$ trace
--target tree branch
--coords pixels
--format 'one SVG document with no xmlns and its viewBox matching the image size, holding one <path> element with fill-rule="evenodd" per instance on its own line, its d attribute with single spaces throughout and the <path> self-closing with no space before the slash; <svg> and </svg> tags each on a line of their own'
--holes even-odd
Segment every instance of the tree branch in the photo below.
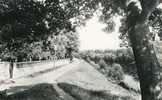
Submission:
<svg viewBox="0 0 162 100">
<path fill-rule="evenodd" d="M 141 5 L 142 7 L 142 11 L 140 15 L 140 19 L 139 22 L 141 23 L 146 22 L 151 14 L 156 8 L 160 3 L 161 1 L 162 3 L 162 0 L 140 0 Z"/>
</svg>

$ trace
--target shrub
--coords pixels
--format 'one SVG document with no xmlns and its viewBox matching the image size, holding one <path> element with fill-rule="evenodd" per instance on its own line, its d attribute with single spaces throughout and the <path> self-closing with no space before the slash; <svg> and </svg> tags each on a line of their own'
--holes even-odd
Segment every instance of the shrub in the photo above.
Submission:
<svg viewBox="0 0 162 100">
<path fill-rule="evenodd" d="M 106 62 L 102 59 L 101 59 L 98 64 L 99 64 L 99 65 L 101 69 L 105 69 L 107 66 Z"/>
<path fill-rule="evenodd" d="M 133 49 L 128 48 L 128 49 L 110 50 L 104 50 L 106 51 L 100 50 L 95 50 L 97 51 L 91 50 L 85 51 L 80 53 L 81 57 L 84 59 L 85 59 L 87 55 L 89 58 L 89 60 L 93 61 L 97 64 L 99 65 L 102 70 L 102 71 L 99 69 L 100 72 L 105 72 L 105 67 L 108 71 L 109 69 L 106 68 L 108 68 L 109 68 L 108 65 L 112 65 L 113 63 L 117 63 L 121 65 L 123 69 L 124 73 L 131 75 L 137 79 L 138 79 L 137 71 L 136 66 L 134 62 L 135 62 L 134 57 L 132 50 Z M 102 69 L 103 67 L 104 69 Z"/>
<path fill-rule="evenodd" d="M 123 80 L 124 74 L 122 67 L 118 64 L 114 63 L 116 64 L 112 64 L 111 69 L 110 67 L 107 73 L 107 77 L 109 77 L 114 80 L 118 82 L 121 82 L 119 81 Z"/>
<path fill-rule="evenodd" d="M 81 57 L 78 53 L 74 52 L 73 55 L 75 58 L 81 59 Z"/>
</svg>

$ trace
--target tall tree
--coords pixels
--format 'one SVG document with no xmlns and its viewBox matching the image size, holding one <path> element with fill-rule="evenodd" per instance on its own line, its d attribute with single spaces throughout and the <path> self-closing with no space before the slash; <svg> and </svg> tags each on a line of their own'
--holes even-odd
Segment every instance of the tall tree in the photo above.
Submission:
<svg viewBox="0 0 162 100">
<path fill-rule="evenodd" d="M 128 32 L 129 38 L 131 42 L 131 46 L 132 46 L 135 58 L 137 68 L 140 81 L 141 91 L 142 96 L 142 100 L 158 100 L 162 99 L 159 96 L 161 92 L 162 91 L 160 86 L 162 79 L 162 68 L 160 65 L 160 64 L 157 59 L 153 44 L 152 44 L 150 36 L 149 23 L 149 18 L 160 2 L 160 0 L 140 0 L 142 10 L 138 8 L 135 3 L 130 3 L 127 10 L 131 12 L 128 15 Z"/>
<path fill-rule="evenodd" d="M 5 57 L 10 57 L 15 58 L 20 50 L 21 49 L 28 49 L 26 48 L 21 48 L 28 44 L 29 45 L 34 42 L 45 40 L 46 40 L 50 33 L 51 34 L 56 34 L 60 33 L 60 31 L 64 29 L 67 31 L 75 31 L 70 21 L 70 19 L 69 15 L 72 16 L 72 15 L 66 13 L 65 9 L 61 6 L 62 3 L 57 0 L 46 0 L 45 2 L 37 0 L 1 0 L 0 3 L 0 45 L 3 45 L 4 49 L 2 47 L 1 49 L 5 50 L 8 55 L 9 56 L 2 56 Z"/>
<path fill-rule="evenodd" d="M 20 48 L 26 43 L 30 43 L 34 41 L 37 41 L 43 38 L 44 36 L 41 35 L 49 33 L 48 32 L 44 19 L 46 14 L 44 6 L 39 2 L 37 2 L 33 0 L 11 0 L 5 1 L 7 0 L 1 0 L 0 5 L 0 44 L 6 47 L 7 50 L 9 55 L 10 55 L 9 57 L 15 56 L 15 58 L 18 50 L 23 48 Z"/>
</svg>

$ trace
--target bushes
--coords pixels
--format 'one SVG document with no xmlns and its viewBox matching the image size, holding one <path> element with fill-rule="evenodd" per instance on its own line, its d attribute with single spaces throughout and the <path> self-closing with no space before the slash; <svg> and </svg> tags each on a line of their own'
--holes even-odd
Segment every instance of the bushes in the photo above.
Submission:
<svg viewBox="0 0 162 100">
<path fill-rule="evenodd" d="M 95 64 L 91 61 L 88 62 L 93 66 L 99 71 L 102 73 L 108 78 L 114 81 L 119 82 L 123 80 L 124 74 L 123 68 L 119 65 L 121 64 L 116 64 L 116 63 L 109 65 L 111 64 L 106 64 L 106 63 L 103 59 L 99 59 L 101 60 L 97 63 L 99 64 Z"/>
<path fill-rule="evenodd" d="M 106 53 L 105 56 L 103 52 L 103 54 L 96 54 L 92 51 L 93 52 L 88 51 L 86 52 L 85 52 L 81 54 L 82 58 L 88 62 L 93 66 L 99 71 L 104 74 L 107 78 L 117 82 L 120 82 L 123 78 L 124 74 L 123 69 L 120 64 L 115 63 L 115 62 L 117 58 L 115 54 L 110 54 Z M 102 52 L 97 51 L 100 53 Z"/>
<path fill-rule="evenodd" d="M 118 64 L 112 64 L 111 69 L 110 67 L 107 73 L 107 77 L 109 77 L 114 80 L 118 82 L 122 81 L 124 77 L 124 73 L 122 67 Z"/>
<path fill-rule="evenodd" d="M 109 65 L 105 63 L 104 64 L 104 60 L 101 60 L 100 65 L 99 63 L 100 67 L 98 70 L 106 76 L 107 78 L 113 80 L 111 81 L 119 82 L 123 80 L 124 76 L 124 72 L 121 66 L 119 65 L 121 64 L 117 64 L 115 63 L 111 65 Z"/>
<path fill-rule="evenodd" d="M 103 59 L 100 59 L 100 61 L 98 63 L 100 67 L 100 69 L 104 69 L 108 66 L 107 65 Z"/>
<path fill-rule="evenodd" d="M 120 49 L 115 51 L 113 50 L 104 50 L 106 51 L 94 50 L 96 51 L 91 50 L 85 51 L 80 53 L 81 57 L 82 58 L 87 61 L 89 62 L 92 61 L 99 65 L 101 69 L 99 70 L 103 73 L 106 73 L 105 69 L 103 69 L 104 68 L 105 68 L 112 65 L 115 66 L 112 64 L 116 63 L 120 64 L 122 67 L 121 71 L 122 69 L 124 72 L 124 73 L 134 76 L 137 80 L 138 78 L 137 71 L 136 67 L 132 50 L 129 48 L 127 49 Z M 114 71 L 112 70 L 116 70 L 114 69 L 110 69 L 111 70 L 110 73 Z M 118 74 L 121 73 L 120 71 Z M 106 69 L 106 70 L 110 70 L 108 69 Z"/>
</svg>

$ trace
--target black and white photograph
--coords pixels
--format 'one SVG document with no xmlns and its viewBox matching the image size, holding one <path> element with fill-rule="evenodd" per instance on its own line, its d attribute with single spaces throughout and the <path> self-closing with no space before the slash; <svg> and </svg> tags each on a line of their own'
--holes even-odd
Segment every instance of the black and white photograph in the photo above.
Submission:
<svg viewBox="0 0 162 100">
<path fill-rule="evenodd" d="M 0 100 L 162 100 L 162 0 L 0 0 Z"/>
</svg>

